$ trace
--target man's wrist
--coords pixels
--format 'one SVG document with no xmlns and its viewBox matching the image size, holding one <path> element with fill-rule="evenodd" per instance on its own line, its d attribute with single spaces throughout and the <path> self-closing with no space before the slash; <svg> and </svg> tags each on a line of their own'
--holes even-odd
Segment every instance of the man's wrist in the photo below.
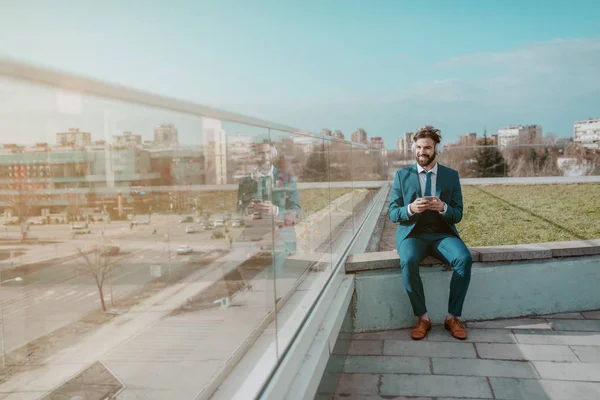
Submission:
<svg viewBox="0 0 600 400">
<path fill-rule="evenodd" d="M 442 210 L 438 211 L 440 214 L 444 215 L 447 211 L 447 207 L 448 207 L 446 203 L 444 201 Z"/>
</svg>

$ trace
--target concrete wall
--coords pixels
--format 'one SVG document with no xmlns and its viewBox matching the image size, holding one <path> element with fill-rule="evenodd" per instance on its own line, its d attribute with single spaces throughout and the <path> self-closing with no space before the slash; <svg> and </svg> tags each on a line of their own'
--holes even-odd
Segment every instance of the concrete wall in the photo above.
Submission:
<svg viewBox="0 0 600 400">
<path fill-rule="evenodd" d="M 600 256 L 557 258 L 519 262 L 483 263 L 473 263 L 471 286 L 465 302 L 463 313 L 464 320 L 479 320 L 600 309 Z M 398 269 L 360 272 L 355 275 L 356 300 L 354 304 L 355 332 L 401 328 L 413 326 L 415 319 L 402 280 L 401 271 Z M 445 271 L 440 267 L 428 267 L 421 270 L 429 314 L 434 323 L 441 323 L 446 314 L 451 271 Z"/>
</svg>

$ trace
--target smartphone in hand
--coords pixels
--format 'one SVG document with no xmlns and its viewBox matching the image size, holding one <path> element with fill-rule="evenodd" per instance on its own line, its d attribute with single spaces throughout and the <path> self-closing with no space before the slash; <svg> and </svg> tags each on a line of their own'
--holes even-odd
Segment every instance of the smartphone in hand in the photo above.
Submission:
<svg viewBox="0 0 600 400">
<path fill-rule="evenodd" d="M 435 196 L 423 196 L 423 198 L 427 201 L 433 201 L 434 197 Z"/>
</svg>

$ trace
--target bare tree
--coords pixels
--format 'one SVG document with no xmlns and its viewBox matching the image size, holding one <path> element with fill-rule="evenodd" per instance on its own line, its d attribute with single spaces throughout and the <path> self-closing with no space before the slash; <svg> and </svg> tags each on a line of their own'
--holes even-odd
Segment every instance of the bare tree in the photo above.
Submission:
<svg viewBox="0 0 600 400">
<path fill-rule="evenodd" d="M 105 313 L 107 311 L 104 297 L 103 288 L 104 284 L 111 274 L 116 265 L 110 252 L 105 252 L 102 247 L 95 247 L 92 252 L 87 253 L 78 248 L 77 250 L 86 263 L 76 267 L 77 271 L 83 274 L 91 276 L 94 278 L 99 294 L 102 308 Z"/>
<path fill-rule="evenodd" d="M 16 214 L 18 222 L 21 227 L 21 240 L 25 240 L 27 236 L 28 228 L 25 223 L 27 219 L 32 213 L 33 208 L 39 203 L 40 195 L 37 191 L 30 186 L 22 183 L 19 183 L 15 189 L 7 196 L 6 200 L 8 205 Z"/>
</svg>

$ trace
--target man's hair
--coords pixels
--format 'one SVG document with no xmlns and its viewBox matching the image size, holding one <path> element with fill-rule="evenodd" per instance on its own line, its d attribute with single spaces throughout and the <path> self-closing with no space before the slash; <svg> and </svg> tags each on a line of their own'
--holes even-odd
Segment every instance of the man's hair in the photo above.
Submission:
<svg viewBox="0 0 600 400">
<path fill-rule="evenodd" d="M 433 140 L 437 144 L 441 142 L 441 132 L 440 130 L 429 125 L 427 125 L 418 129 L 413 137 L 413 142 L 415 142 L 419 139 L 425 138 L 429 138 Z"/>
</svg>

